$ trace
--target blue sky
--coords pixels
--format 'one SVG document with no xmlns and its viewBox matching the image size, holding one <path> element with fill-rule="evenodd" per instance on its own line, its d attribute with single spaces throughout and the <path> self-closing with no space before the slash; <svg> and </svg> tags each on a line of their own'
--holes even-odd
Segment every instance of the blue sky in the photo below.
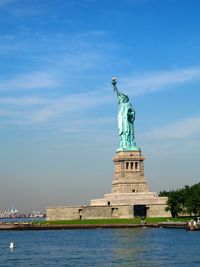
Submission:
<svg viewBox="0 0 200 267">
<path fill-rule="evenodd" d="M 200 38 L 199 34 L 200 22 L 199 14 L 200 3 L 196 0 L 60 0 L 0 0 L 0 181 L 0 209 L 12 204 L 21 211 L 30 211 L 34 209 L 44 210 L 46 206 L 55 205 L 88 204 L 91 198 L 101 198 L 103 194 L 110 192 L 113 175 L 113 166 L 112 157 L 119 145 L 117 129 L 117 102 L 111 87 L 111 76 L 118 76 L 118 86 L 121 91 L 128 94 L 131 101 L 136 110 L 135 128 L 137 145 L 141 148 L 145 157 L 145 172 L 151 191 L 169 190 L 199 182 L 200 118 L 199 100 L 200 96 Z"/>
</svg>

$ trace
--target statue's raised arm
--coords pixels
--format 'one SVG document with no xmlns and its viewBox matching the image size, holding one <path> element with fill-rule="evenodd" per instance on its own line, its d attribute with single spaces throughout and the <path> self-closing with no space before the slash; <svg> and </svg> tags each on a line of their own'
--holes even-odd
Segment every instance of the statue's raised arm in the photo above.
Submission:
<svg viewBox="0 0 200 267">
<path fill-rule="evenodd" d="M 117 83 L 117 77 L 112 77 L 112 79 L 113 91 L 116 92 L 116 93 L 118 100 L 121 94 L 118 89 L 116 85 Z"/>
</svg>

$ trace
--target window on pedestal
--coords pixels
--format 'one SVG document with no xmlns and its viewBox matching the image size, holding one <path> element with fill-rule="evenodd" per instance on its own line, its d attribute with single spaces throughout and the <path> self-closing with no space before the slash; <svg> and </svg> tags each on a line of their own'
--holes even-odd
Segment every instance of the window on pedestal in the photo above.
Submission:
<svg viewBox="0 0 200 267">
<path fill-rule="evenodd" d="M 135 162 L 135 168 L 137 171 L 139 166 L 138 162 Z"/>
<path fill-rule="evenodd" d="M 126 162 L 126 169 L 130 168 L 129 167 L 129 162 Z"/>
<path fill-rule="evenodd" d="M 130 163 L 130 168 L 133 169 L 133 162 Z"/>
</svg>

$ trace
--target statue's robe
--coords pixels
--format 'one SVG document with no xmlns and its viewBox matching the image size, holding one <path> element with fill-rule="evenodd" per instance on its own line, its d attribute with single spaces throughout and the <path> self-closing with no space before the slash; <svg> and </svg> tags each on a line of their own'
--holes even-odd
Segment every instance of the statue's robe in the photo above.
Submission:
<svg viewBox="0 0 200 267">
<path fill-rule="evenodd" d="M 127 144 L 131 145 L 131 144 L 134 139 L 134 127 L 135 111 L 130 102 L 125 102 L 127 103 L 120 103 L 119 107 L 118 118 L 118 128 L 119 134 L 122 144 L 120 144 L 124 147 L 128 145 Z"/>
</svg>

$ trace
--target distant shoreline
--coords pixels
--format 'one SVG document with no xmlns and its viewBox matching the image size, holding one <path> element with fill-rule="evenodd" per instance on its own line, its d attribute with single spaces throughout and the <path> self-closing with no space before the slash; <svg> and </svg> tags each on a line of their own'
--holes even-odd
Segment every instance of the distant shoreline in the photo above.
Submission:
<svg viewBox="0 0 200 267">
<path fill-rule="evenodd" d="M 102 229 L 100 228 L 106 229 L 127 228 L 171 228 L 182 229 L 186 229 L 187 223 L 183 222 L 160 222 L 162 223 L 157 223 L 137 224 L 120 224 L 122 223 L 116 224 L 65 224 L 44 224 L 20 223 L 16 224 L 14 223 L 10 223 L 0 224 L 0 231 L 6 230 L 13 230 L 17 231 L 22 230 L 61 230 L 82 229 Z"/>
</svg>

